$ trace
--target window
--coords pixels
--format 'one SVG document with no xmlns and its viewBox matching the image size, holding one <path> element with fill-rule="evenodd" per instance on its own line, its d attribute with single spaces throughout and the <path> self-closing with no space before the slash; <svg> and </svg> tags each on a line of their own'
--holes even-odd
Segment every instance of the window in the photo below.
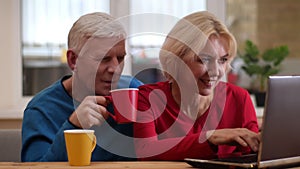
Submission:
<svg viewBox="0 0 300 169">
<path fill-rule="evenodd" d="M 67 34 L 74 21 L 83 14 L 95 11 L 102 11 L 110 14 L 110 0 L 63 0 L 22 0 L 22 44 L 23 66 L 23 95 L 30 96 L 35 94 L 55 81 L 65 74 L 71 72 L 65 62 L 65 52 L 67 41 Z M 168 1 L 154 0 L 149 1 L 129 0 L 129 33 L 131 37 L 129 39 L 130 50 L 133 57 L 133 68 L 139 67 L 135 62 L 147 62 L 147 58 L 154 59 L 155 64 L 152 66 L 157 66 L 157 59 L 159 49 L 164 40 L 165 36 L 178 19 L 192 12 L 206 9 L 206 0 L 191 0 L 187 1 L 177 0 Z M 133 69 L 133 74 L 139 70 Z M 150 15 L 144 14 L 149 13 Z"/>
<path fill-rule="evenodd" d="M 95 11 L 100 11 L 104 12 L 109 13 L 109 0 L 83 0 L 42 0 L 22 0 L 22 42 L 25 47 L 30 46 L 42 46 L 49 47 L 49 44 L 58 45 L 64 45 L 68 42 L 66 37 L 68 32 L 75 20 L 83 14 Z M 24 57 L 29 52 L 26 49 Z"/>
<path fill-rule="evenodd" d="M 67 37 L 69 30 L 74 22 L 78 18 L 83 14 L 98 11 L 109 13 L 109 0 L 62 0 L 22 0 L 22 44 L 23 66 L 23 95 L 33 95 L 58 79 L 63 75 L 70 72 L 65 59 L 65 50 L 67 46 Z"/>
<path fill-rule="evenodd" d="M 129 40 L 130 48 L 130 53 L 132 57 L 132 74 L 145 83 L 153 83 L 164 79 L 161 73 L 159 66 L 159 62 L 158 57 L 160 48 L 164 41 L 165 37 L 177 21 L 181 18 L 187 15 L 196 11 L 206 10 L 206 0 L 191 0 L 187 1 L 181 0 L 155 0 L 147 1 L 135 0 L 131 0 L 129 8 L 130 20 L 129 28 L 130 36 Z"/>
<path fill-rule="evenodd" d="M 0 34 L 2 38 L 0 40 L 2 45 L 0 47 L 0 67 L 1 69 L 0 74 L 0 78 L 2 79 L 0 91 L 1 95 L 0 100 L 0 119 L 21 119 L 23 115 L 23 111 L 26 105 L 31 97 L 23 95 L 23 90 L 24 86 L 22 82 L 23 82 L 22 63 L 23 65 L 22 54 L 22 27 L 22 23 L 21 25 L 22 17 L 22 5 L 25 0 L 0 0 L 0 17 L 4 24 L 2 24 Z M 129 5 L 123 4 L 130 1 L 110 0 L 110 6 L 109 10 L 112 15 L 118 17 L 123 16 L 123 13 L 129 14 L 129 12 L 118 10 L 128 7 L 127 11 L 129 11 Z M 206 5 L 208 10 L 214 13 L 223 20 L 224 16 L 225 1 L 215 0 L 209 0 Z M 78 0 L 69 0 L 73 2 Z M 103 2 L 103 0 L 95 0 L 99 1 Z M 67 9 L 71 9 L 70 5 Z M 88 1 L 90 0 L 83 0 Z"/>
<path fill-rule="evenodd" d="M 159 46 L 163 43 L 164 37 L 160 34 L 166 34 L 172 27 L 178 19 L 188 14 L 201 10 L 206 10 L 206 0 L 191 0 L 187 1 L 179 0 L 168 0 L 164 1 L 158 0 L 145 1 L 137 0 L 130 0 L 130 15 L 132 19 L 130 25 L 130 29 L 131 35 L 137 32 L 142 32 L 145 34 L 141 34 L 130 39 L 130 44 L 134 46 Z M 161 35 L 155 35 L 150 33 L 149 31 L 152 31 L 152 33 L 156 33 Z M 144 16 L 139 18 L 138 15 Z M 134 16 L 137 15 L 137 17 Z"/>
</svg>

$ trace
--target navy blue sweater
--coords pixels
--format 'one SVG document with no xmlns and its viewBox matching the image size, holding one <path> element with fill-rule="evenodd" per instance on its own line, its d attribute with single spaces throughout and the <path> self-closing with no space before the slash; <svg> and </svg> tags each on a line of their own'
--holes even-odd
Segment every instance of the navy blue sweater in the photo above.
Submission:
<svg viewBox="0 0 300 169">
<path fill-rule="evenodd" d="M 53 84 L 36 95 L 28 104 L 24 112 L 22 128 L 22 144 L 21 161 L 67 161 L 67 154 L 65 146 L 64 134 L 63 131 L 67 129 L 75 129 L 76 127 L 71 124 L 68 120 L 69 117 L 75 110 L 72 97 L 65 90 L 62 84 L 63 80 L 70 77 L 65 75 L 65 77 Z M 92 155 L 92 161 L 120 161 L 135 160 L 135 154 L 132 137 L 133 133 L 132 124 L 118 124 L 111 118 L 110 118 L 99 127 L 93 127 L 97 138 L 97 145 Z M 119 83 L 118 88 L 130 87 L 131 88 L 136 88 L 142 84 L 141 82 L 129 76 L 121 76 Z M 108 111 L 113 112 L 111 104 L 108 107 Z"/>
</svg>

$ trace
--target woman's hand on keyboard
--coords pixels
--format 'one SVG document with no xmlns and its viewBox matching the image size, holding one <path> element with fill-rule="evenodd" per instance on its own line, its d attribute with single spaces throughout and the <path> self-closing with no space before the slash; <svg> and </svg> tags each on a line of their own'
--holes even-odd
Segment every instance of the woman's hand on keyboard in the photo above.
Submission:
<svg viewBox="0 0 300 169">
<path fill-rule="evenodd" d="M 225 145 L 223 144 L 232 145 L 241 145 L 245 147 L 248 146 L 255 152 L 259 151 L 258 150 L 259 145 L 260 141 L 260 135 L 252 131 L 245 128 L 234 128 L 232 129 L 225 129 L 211 130 L 206 133 L 206 136 L 209 142 L 215 145 Z"/>
</svg>

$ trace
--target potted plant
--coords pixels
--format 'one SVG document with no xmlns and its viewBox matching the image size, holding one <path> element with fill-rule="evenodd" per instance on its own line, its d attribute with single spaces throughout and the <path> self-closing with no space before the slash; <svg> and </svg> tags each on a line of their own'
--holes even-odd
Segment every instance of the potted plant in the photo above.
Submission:
<svg viewBox="0 0 300 169">
<path fill-rule="evenodd" d="M 272 48 L 266 50 L 261 54 L 258 48 L 252 41 L 248 40 L 245 42 L 245 46 L 244 53 L 239 55 L 240 56 L 244 62 L 242 69 L 253 79 L 253 83 L 251 85 L 250 93 L 252 93 L 256 95 L 257 106 L 262 106 L 264 105 L 264 101 L 266 86 L 266 82 L 268 77 L 272 75 L 278 74 L 280 71 L 280 66 L 283 60 L 288 56 L 289 52 L 288 46 L 284 45 Z M 263 99 L 260 103 L 260 101 L 258 97 L 258 95 L 262 95 Z"/>
</svg>

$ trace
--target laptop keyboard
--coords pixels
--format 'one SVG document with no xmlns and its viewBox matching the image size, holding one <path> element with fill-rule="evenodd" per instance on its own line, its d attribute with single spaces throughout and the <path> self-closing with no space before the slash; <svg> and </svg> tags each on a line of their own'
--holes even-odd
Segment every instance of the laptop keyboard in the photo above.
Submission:
<svg viewBox="0 0 300 169">
<path fill-rule="evenodd" d="M 214 159 L 214 161 L 230 162 L 239 163 L 252 163 L 257 162 L 257 154 L 249 154 L 245 155 L 239 156 L 224 158 Z"/>
</svg>

